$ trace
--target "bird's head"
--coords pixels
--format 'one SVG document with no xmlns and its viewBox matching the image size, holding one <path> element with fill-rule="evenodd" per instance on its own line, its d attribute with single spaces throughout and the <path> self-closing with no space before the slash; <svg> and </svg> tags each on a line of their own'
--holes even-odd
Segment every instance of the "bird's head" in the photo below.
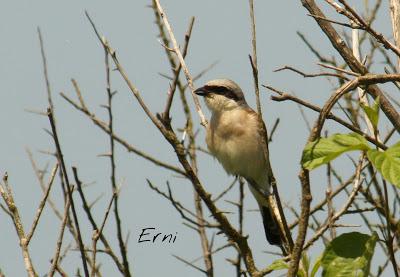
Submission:
<svg viewBox="0 0 400 277">
<path fill-rule="evenodd" d="M 221 112 L 234 109 L 238 107 L 243 105 L 247 105 L 244 95 L 241 89 L 234 81 L 227 79 L 216 79 L 207 82 L 203 87 L 197 88 L 194 92 L 198 95 L 203 96 L 206 104 L 211 111 L 212 112 Z"/>
</svg>

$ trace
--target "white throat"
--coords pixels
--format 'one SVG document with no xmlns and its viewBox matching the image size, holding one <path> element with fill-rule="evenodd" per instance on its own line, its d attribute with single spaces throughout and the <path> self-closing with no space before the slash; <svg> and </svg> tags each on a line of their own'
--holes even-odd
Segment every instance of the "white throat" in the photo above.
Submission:
<svg viewBox="0 0 400 277">
<path fill-rule="evenodd" d="M 217 114 L 232 110 L 237 108 L 241 106 L 235 101 L 236 100 L 230 99 L 221 95 L 214 94 L 214 95 L 205 98 L 205 102 L 210 111 L 214 114 L 215 113 Z"/>
</svg>

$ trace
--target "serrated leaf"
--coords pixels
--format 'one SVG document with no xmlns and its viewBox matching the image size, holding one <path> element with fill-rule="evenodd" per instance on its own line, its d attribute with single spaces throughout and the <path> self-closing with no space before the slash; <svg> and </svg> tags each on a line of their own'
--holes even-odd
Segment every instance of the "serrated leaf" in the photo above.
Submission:
<svg viewBox="0 0 400 277">
<path fill-rule="evenodd" d="M 303 151 L 301 163 L 303 167 L 309 170 L 314 169 L 319 166 L 327 163 L 344 153 L 350 151 L 359 150 L 366 151 L 370 149 L 368 143 L 366 139 L 360 135 L 356 133 L 351 133 L 349 134 L 336 134 L 327 138 L 319 138 L 318 140 L 311 142 L 307 144 Z"/>
<path fill-rule="evenodd" d="M 376 129 L 378 124 L 379 118 L 379 95 L 374 102 L 374 104 L 370 107 L 362 104 L 360 105 L 364 111 L 375 129 Z"/>
<path fill-rule="evenodd" d="M 283 260 L 281 259 L 277 259 L 279 260 L 276 260 L 269 266 L 268 267 L 269 270 L 275 270 L 288 269 L 289 267 L 287 263 Z"/>
<path fill-rule="evenodd" d="M 325 277 L 367 277 L 369 273 L 371 261 L 374 252 L 376 241 L 378 240 L 378 236 L 375 231 L 371 236 L 357 232 L 353 232 L 340 235 L 329 243 L 324 252 L 321 260 L 321 264 L 323 269 L 322 276 Z"/>
<path fill-rule="evenodd" d="M 384 179 L 396 186 L 400 189 L 400 142 L 399 142 L 389 148 L 385 151 L 380 151 L 372 149 L 367 152 L 368 158 L 374 166 L 382 175 Z"/>
</svg>

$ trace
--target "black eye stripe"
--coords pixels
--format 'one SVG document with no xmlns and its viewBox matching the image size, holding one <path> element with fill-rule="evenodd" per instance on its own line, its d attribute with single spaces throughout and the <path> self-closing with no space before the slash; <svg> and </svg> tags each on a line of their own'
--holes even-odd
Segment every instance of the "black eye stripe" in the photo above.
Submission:
<svg viewBox="0 0 400 277">
<path fill-rule="evenodd" d="M 229 90 L 225 87 L 214 87 L 212 88 L 213 92 L 220 94 L 224 94 L 229 92 Z"/>
<path fill-rule="evenodd" d="M 217 94 L 222 95 L 226 97 L 234 100 L 238 100 L 238 98 L 236 94 L 232 91 L 225 87 L 221 86 L 205 86 L 205 89 L 210 92 Z"/>
<path fill-rule="evenodd" d="M 224 94 L 228 92 L 229 91 L 226 87 L 220 86 L 205 86 L 205 89 L 208 91 L 212 92 L 216 94 Z"/>
<path fill-rule="evenodd" d="M 229 92 L 224 95 L 229 98 L 234 100 L 238 100 L 238 98 L 236 94 L 231 91 L 227 91 Z"/>
</svg>

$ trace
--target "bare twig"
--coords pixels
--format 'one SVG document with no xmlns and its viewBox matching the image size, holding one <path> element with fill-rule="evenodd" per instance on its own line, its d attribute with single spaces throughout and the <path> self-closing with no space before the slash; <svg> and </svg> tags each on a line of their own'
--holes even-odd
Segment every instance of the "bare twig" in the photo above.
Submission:
<svg viewBox="0 0 400 277">
<path fill-rule="evenodd" d="M 85 196 L 82 189 L 82 184 L 78 176 L 78 174 L 77 170 L 74 166 L 72 169 L 74 177 L 78 192 L 82 201 L 83 209 L 87 215 L 88 219 L 92 226 L 93 231 L 98 230 L 99 230 L 98 226 L 95 221 Z M 103 244 L 105 248 L 105 252 L 112 258 L 117 267 L 119 271 L 123 274 L 125 270 L 123 265 L 121 261 L 120 262 L 118 258 L 112 249 L 108 241 L 103 234 L 104 233 L 99 233 L 99 237 Z"/>
<path fill-rule="evenodd" d="M 293 67 L 289 66 L 286 65 L 286 66 L 274 70 L 274 72 L 277 72 L 285 70 L 289 70 L 297 73 L 301 75 L 305 78 L 319 77 L 323 76 L 327 76 L 340 78 L 348 81 L 350 79 L 345 76 L 340 74 L 331 73 L 327 72 L 318 73 L 314 74 L 308 74 L 301 71 Z"/>
<path fill-rule="evenodd" d="M 170 116 L 169 117 L 169 113 L 174 95 L 179 78 L 180 72 L 182 68 L 182 66 L 179 62 L 178 68 L 174 68 L 175 74 L 172 83 L 168 92 L 168 94 L 167 103 L 162 116 L 163 116 L 164 121 L 169 120 Z M 191 17 L 188 29 L 185 35 L 185 43 L 183 48 L 183 52 L 182 53 L 184 59 L 186 55 L 191 35 L 195 18 Z"/>
<path fill-rule="evenodd" d="M 78 243 L 81 254 L 81 257 L 85 275 L 87 277 L 89 277 L 89 272 L 88 270 L 86 256 L 84 250 L 84 245 L 82 239 L 77 215 L 74 203 L 72 196 L 72 188 L 70 185 L 68 176 L 60 144 L 57 133 L 55 122 L 51 108 L 48 108 L 47 111 L 48 116 L 52 130 L 52 134 L 56 148 L 59 162 L 60 162 L 62 174 L 64 180 L 67 188 L 67 192 L 71 207 L 75 226 L 76 227 Z"/>
<path fill-rule="evenodd" d="M 316 63 L 319 65 L 322 67 L 323 67 L 335 70 L 341 72 L 342 72 L 349 75 L 355 76 L 357 77 L 361 75 L 352 71 L 346 70 L 342 68 L 335 66 L 322 63 Z"/>
<path fill-rule="evenodd" d="M 99 230 L 94 230 L 92 238 L 93 250 L 92 262 L 93 264 L 93 269 L 90 276 L 95 277 L 96 271 L 97 271 L 96 262 L 97 247 L 97 243 L 103 232 L 104 227 L 109 214 L 110 210 L 118 192 L 115 192 L 113 193 L 108 206 L 105 213 L 104 218 L 102 222 L 101 226 Z"/>
<path fill-rule="evenodd" d="M 360 51 L 359 38 L 358 34 L 358 30 L 354 29 L 352 31 L 352 40 L 353 54 L 356 59 L 360 61 L 361 60 Z M 360 106 L 361 105 L 369 106 L 367 96 L 364 90 L 360 87 L 358 87 L 357 90 L 358 92 Z M 374 127 L 371 122 L 367 115 L 364 112 L 364 118 L 368 128 L 370 134 L 376 137 L 378 142 L 379 141 L 380 141 L 379 137 L 375 136 L 375 135 L 376 133 L 374 129 Z"/>
<path fill-rule="evenodd" d="M 28 245 L 35 231 L 36 227 L 38 223 L 43 210 L 48 197 L 54 180 L 56 174 L 58 169 L 58 164 L 56 164 L 51 173 L 47 188 L 43 197 L 40 203 L 34 219 L 32 225 L 31 229 L 29 233 L 26 238 L 27 242 Z"/>
<path fill-rule="evenodd" d="M 279 227 L 279 231 L 281 234 L 283 241 L 285 245 L 281 248 L 284 254 L 287 251 L 292 252 L 293 243 L 290 231 L 288 227 L 281 203 L 276 180 L 272 171 L 272 168 L 269 166 L 266 168 L 269 182 L 273 190 L 274 198 L 270 197 L 269 196 L 267 200 L 272 208 L 274 214 L 273 216 L 277 222 Z M 262 122 L 262 114 L 259 91 L 259 85 L 258 70 L 257 59 L 256 36 L 256 28 L 254 12 L 254 5 L 253 0 L 249 0 L 250 12 L 251 23 L 252 37 L 252 55 L 249 55 L 249 57 L 252 69 L 255 90 L 257 105 L 257 111 L 260 119 Z M 267 164 L 270 165 L 269 157 L 268 142 L 269 142 L 267 130 L 265 124 L 261 124 L 260 128 L 263 133 L 263 141 L 262 146 L 264 154 L 264 157 L 267 162 Z"/>
<path fill-rule="evenodd" d="M 187 221 L 196 226 L 202 226 L 210 228 L 216 228 L 220 227 L 218 225 L 209 223 L 210 222 L 203 221 L 202 225 L 201 225 L 193 219 L 189 217 L 185 214 L 185 212 L 196 218 L 196 214 L 185 207 L 173 197 L 171 189 L 169 184 L 167 181 L 168 194 L 162 191 L 154 185 L 149 179 L 146 180 L 150 188 L 165 198 L 169 200 L 175 209 L 176 209 L 183 219 Z"/>
<path fill-rule="evenodd" d="M 179 46 L 176 40 L 171 27 L 169 23 L 168 19 L 161 5 L 159 0 L 155 0 L 156 5 L 160 15 L 163 20 L 165 26 L 169 35 L 171 41 L 173 45 L 173 49 L 178 58 L 186 77 L 190 90 L 191 90 L 196 109 L 201 121 L 201 124 L 205 127 L 208 125 L 207 121 L 201 109 L 198 97 L 197 96 L 194 92 L 195 88 L 194 89 L 193 81 L 191 77 L 188 69 L 185 62 L 182 54 L 179 48 Z"/>
<path fill-rule="evenodd" d="M 278 126 L 280 122 L 280 118 L 277 118 L 274 123 L 271 129 L 270 134 L 268 139 L 268 143 L 272 142 L 272 139 L 274 134 L 277 129 Z"/>
<path fill-rule="evenodd" d="M 3 180 L 4 186 L 0 183 L 0 194 L 4 200 L 7 206 L 9 214 L 10 215 L 17 233 L 19 239 L 25 266 L 27 272 L 30 277 L 36 277 L 38 276 L 32 262 L 28 248 L 28 241 L 27 241 L 24 229 L 19 213 L 19 211 L 13 198 L 12 192 L 11 188 L 8 183 L 8 175 L 7 173 L 3 176 Z"/>
<path fill-rule="evenodd" d="M 252 50 L 252 54 L 253 55 L 249 56 L 253 74 L 254 86 L 256 97 L 256 99 L 257 111 L 261 118 L 262 118 L 262 113 L 260 99 L 259 90 L 258 73 L 257 52 L 256 31 L 256 27 L 254 11 L 254 2 L 253 0 L 249 0 L 249 5 L 251 24 L 251 32 Z"/>
<path fill-rule="evenodd" d="M 334 197 L 342 191 L 354 180 L 355 176 L 356 175 L 352 175 L 346 182 L 342 182 L 342 184 L 331 193 L 331 197 L 333 198 Z M 322 209 L 327 203 L 328 199 L 324 198 L 326 199 L 324 199 L 313 207 L 310 211 L 310 215 L 311 215 Z M 296 219 L 293 223 L 289 225 L 290 230 L 291 229 L 298 225 L 299 221 L 299 219 Z"/>
<path fill-rule="evenodd" d="M 360 26 L 373 36 L 376 40 L 382 44 L 383 44 L 386 49 L 390 49 L 392 51 L 399 57 L 400 57 L 400 49 L 389 41 L 380 33 L 376 31 L 366 22 L 364 20 L 345 0 L 337 0 L 345 7 L 346 11 L 345 15 L 351 20 L 355 19 Z"/>
<path fill-rule="evenodd" d="M 263 87 L 264 87 L 278 94 L 280 96 L 271 96 L 271 99 L 275 101 L 284 101 L 289 100 L 295 102 L 312 110 L 317 112 L 321 112 L 321 108 L 310 103 L 304 100 L 300 99 L 295 96 L 282 91 L 276 89 L 270 86 L 263 85 Z M 366 138 L 367 140 L 376 145 L 380 148 L 383 149 L 387 149 L 387 146 L 382 143 L 378 141 L 373 137 L 365 133 L 355 126 L 334 115 L 331 113 L 325 118 L 333 120 L 344 126 L 350 130 L 359 134 Z"/>
<path fill-rule="evenodd" d="M 174 257 L 178 260 L 182 262 L 199 271 L 205 274 L 206 276 L 207 274 L 207 272 L 203 269 L 197 266 L 193 263 L 182 258 L 176 255 L 171 255 Z"/>
<path fill-rule="evenodd" d="M 33 155 L 30 149 L 26 148 L 26 151 L 27 153 L 33 169 L 38 180 L 42 191 L 45 192 L 47 188 L 46 187 L 46 183 L 45 185 L 44 180 L 43 176 L 44 176 L 43 170 L 40 170 L 37 165 L 33 157 Z M 47 198 L 47 202 L 49 202 L 50 206 L 52 209 L 57 218 L 61 221 L 62 221 L 62 214 L 57 208 L 54 202 L 49 195 Z M 46 115 L 47 117 L 47 112 Z"/>
<path fill-rule="evenodd" d="M 187 159 L 186 150 L 172 129 L 162 124 L 149 110 L 142 99 L 139 92 L 127 76 L 124 70 L 118 60 L 115 51 L 109 46 L 107 41 L 100 36 L 93 22 L 86 12 L 86 14 L 92 25 L 100 42 L 107 47 L 107 49 L 113 60 L 118 70 L 144 111 L 158 129 L 173 148 L 178 158 L 186 173 L 187 178 L 190 180 L 194 188 L 210 211 L 214 218 L 218 221 L 220 229 L 227 235 L 228 239 L 234 241 L 240 250 L 243 257 L 244 263 L 249 273 L 256 277 L 261 276 L 254 262 L 252 251 L 248 245 L 247 238 L 239 234 L 237 230 L 233 227 L 224 214 L 220 211 L 212 200 L 210 195 L 204 188 L 197 176 L 197 175 Z M 193 93 L 193 86 L 184 65 L 183 59 L 174 39 L 170 39 L 174 42 L 174 48 L 185 72 L 190 87 Z M 164 20 L 165 26 L 167 21 L 164 13 L 159 4 L 159 0 L 155 0 L 159 11 Z M 169 32 L 173 31 L 169 28 L 167 28 Z"/>
<path fill-rule="evenodd" d="M 328 22 L 339 25 L 353 29 L 362 29 L 362 27 L 358 25 L 354 24 L 353 25 L 346 23 L 341 22 L 333 20 L 323 17 L 318 16 L 316 15 L 308 14 L 308 16 L 314 17 L 314 18 L 327 21 Z"/>
<path fill-rule="evenodd" d="M 59 236 L 57 241 L 56 248 L 54 256 L 52 260 L 52 264 L 49 273 L 49 277 L 53 277 L 56 270 L 58 266 L 60 254 L 64 233 L 65 228 L 67 223 L 70 205 L 70 202 L 68 197 L 65 205 L 64 214 L 61 225 Z"/>
<path fill-rule="evenodd" d="M 151 162 L 156 165 L 170 170 L 174 172 L 184 176 L 185 172 L 177 167 L 166 163 L 155 158 L 129 144 L 128 142 L 116 134 L 114 132 L 112 137 L 128 151 L 134 153 L 139 156 Z M 60 93 L 62 97 L 75 108 L 90 118 L 94 124 L 100 128 L 108 134 L 112 134 L 111 133 L 107 124 L 98 118 L 85 107 L 79 105 L 63 93 Z"/>
<path fill-rule="evenodd" d="M 382 177 L 382 181 L 384 190 L 384 197 L 385 195 L 384 204 L 386 223 L 387 227 L 386 228 L 387 233 L 386 234 L 386 242 L 387 248 L 389 255 L 390 260 L 392 264 L 393 270 L 396 277 L 400 276 L 399 275 L 399 268 L 398 268 L 396 259 L 395 254 L 393 247 L 394 237 L 391 233 L 391 228 L 389 202 L 390 201 L 388 195 L 387 186 L 386 182 Z"/>
<path fill-rule="evenodd" d="M 308 223 L 310 215 L 310 205 L 312 198 L 311 190 L 310 188 L 309 171 L 302 167 L 299 174 L 299 178 L 301 183 L 302 193 L 301 208 L 301 212 L 299 222 L 298 233 L 296 241 L 293 249 L 292 256 L 288 272 L 288 276 L 293 277 L 297 275 L 300 260 L 307 231 Z M 354 80 L 343 85 L 333 93 L 329 99 L 325 104 L 316 122 L 308 139 L 309 142 L 313 141 L 320 137 L 321 131 L 327 116 L 330 112 L 335 103 L 345 94 L 354 89 L 358 79 Z"/>
<path fill-rule="evenodd" d="M 396 48 L 400 48 L 400 2 L 396 0 L 390 0 L 390 12 L 392 21 L 393 37 L 394 35 L 395 45 L 398 47 Z M 398 71 L 400 71 L 400 58 L 398 55 Z"/>
<path fill-rule="evenodd" d="M 345 44 L 343 40 L 329 22 L 322 20 L 316 19 L 317 22 L 321 29 L 327 36 L 332 44 L 348 65 L 351 70 L 363 75 L 367 74 L 368 72 L 364 65 L 359 62 L 353 55 L 351 49 Z M 398 132 L 400 132 L 400 114 L 396 111 L 392 105 L 383 94 L 379 87 L 375 85 L 370 85 L 367 90 L 368 94 L 375 98 L 379 96 L 381 101 L 380 102 L 380 106 L 382 110 L 386 115 Z M 319 17 L 325 17 L 325 16 L 316 4 L 314 0 L 301 0 L 302 5 L 307 9 L 310 13 Z"/>
<path fill-rule="evenodd" d="M 44 44 L 41 31 L 39 27 L 37 27 L 38 36 L 40 45 L 42 59 L 43 67 L 43 72 L 45 80 L 46 85 L 47 95 L 49 105 L 52 109 L 54 112 L 54 107 L 52 99 L 51 90 L 48 74 L 47 65 L 47 61 L 44 48 Z"/>
<path fill-rule="evenodd" d="M 353 189 L 348 199 L 341 209 L 336 213 L 334 215 L 329 221 L 318 229 L 318 230 L 310 240 L 304 245 L 304 249 L 306 249 L 312 245 L 317 239 L 323 235 L 325 231 L 329 228 L 330 224 L 332 224 L 338 220 L 343 214 L 345 214 L 353 202 L 355 198 L 362 183 L 361 171 L 363 166 L 364 154 L 362 154 L 360 158 L 359 163 L 356 170 L 356 174 L 354 182 Z"/>
<path fill-rule="evenodd" d="M 236 183 L 238 179 L 236 177 L 231 184 L 226 187 L 226 189 L 225 189 L 215 197 L 214 197 L 213 201 L 216 202 L 219 200 L 225 195 L 233 188 Z"/>
<path fill-rule="evenodd" d="M 110 150 L 110 164 L 111 172 L 110 179 L 111 185 L 113 192 L 113 201 L 109 202 L 114 204 L 114 214 L 116 227 L 117 231 L 117 235 L 119 246 L 124 268 L 124 275 L 127 277 L 131 276 L 127 254 L 127 249 L 123 239 L 122 229 L 118 203 L 119 203 L 118 190 L 116 180 L 116 173 L 115 150 L 114 127 L 113 115 L 112 102 L 113 95 L 111 87 L 111 81 L 109 59 L 109 54 L 106 46 L 103 44 L 104 48 L 105 61 L 106 79 L 106 89 L 108 102 L 107 107 L 109 122 L 108 122 Z M 95 249 L 99 235 L 97 236 L 97 239 L 93 243 Z M 96 270 L 96 265 L 94 262 L 94 270 L 92 271 L 93 275 Z M 94 258 L 96 257 L 94 253 Z M 105 214 L 108 215 L 108 212 Z"/>
<path fill-rule="evenodd" d="M 332 59 L 328 59 L 328 58 L 322 56 L 311 44 L 301 32 L 297 31 L 296 33 L 300 38 L 306 45 L 310 50 L 318 59 L 320 61 L 324 63 L 334 64 Z"/>
</svg>

